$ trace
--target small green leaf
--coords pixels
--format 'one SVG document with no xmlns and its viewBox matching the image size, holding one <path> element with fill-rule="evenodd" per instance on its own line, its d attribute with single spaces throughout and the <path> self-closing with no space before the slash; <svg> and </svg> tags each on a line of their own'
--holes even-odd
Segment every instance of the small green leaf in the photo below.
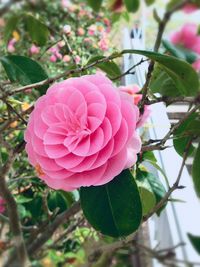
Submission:
<svg viewBox="0 0 200 267">
<path fill-rule="evenodd" d="M 92 0 L 87 0 L 88 4 L 91 6 L 94 11 L 98 12 L 100 9 L 103 2 L 103 0 L 94 0 L 96 1 Z"/>
<path fill-rule="evenodd" d="M 150 161 L 157 162 L 157 160 L 153 152 L 151 151 L 146 151 L 142 153 L 142 161 L 149 160 Z"/>
<path fill-rule="evenodd" d="M 199 255 L 200 255 L 200 236 L 195 236 L 189 233 L 188 232 L 188 237 L 195 250 L 196 250 Z"/>
<path fill-rule="evenodd" d="M 148 6 L 153 4 L 155 1 L 156 0 L 145 0 L 145 2 Z"/>
<path fill-rule="evenodd" d="M 190 64 L 180 59 L 176 58 L 172 56 L 165 55 L 158 53 L 149 51 L 139 50 L 126 50 L 122 53 L 127 53 L 140 54 L 145 56 L 157 62 L 164 72 L 168 74 L 169 76 L 173 81 L 177 89 L 176 89 L 179 94 L 179 95 L 188 96 L 194 96 L 198 94 L 199 90 L 199 80 L 198 75 L 195 70 L 194 70 Z"/>
<path fill-rule="evenodd" d="M 164 40 L 162 41 L 163 45 L 170 54 L 178 58 L 185 60 L 189 63 L 191 64 L 195 62 L 198 58 L 198 55 L 195 53 L 189 50 L 182 47 L 179 47 L 174 45 L 170 42 L 166 40 Z"/>
<path fill-rule="evenodd" d="M 97 230 L 106 235 L 117 237 L 124 236 L 128 235 L 137 230 L 141 222 L 142 216 L 142 207 L 139 192 L 136 183 L 129 170 L 124 170 L 110 182 L 104 185 L 100 186 L 82 187 L 80 193 L 81 205 L 85 216 L 92 226 Z"/>
<path fill-rule="evenodd" d="M 121 74 L 120 68 L 118 66 L 114 61 L 110 61 L 102 63 L 101 63 L 94 65 L 106 73 L 110 79 L 120 76 Z M 96 57 L 92 57 L 88 62 L 88 65 L 101 59 L 106 58 L 102 56 L 94 56 Z"/>
<path fill-rule="evenodd" d="M 160 202 L 161 199 L 165 196 L 166 192 L 166 191 L 163 185 L 157 177 L 151 173 L 143 171 L 138 171 L 137 174 L 137 180 L 142 181 L 148 183 L 150 187 L 152 192 L 154 193 L 156 201 L 156 204 Z M 162 211 L 165 206 L 165 205 L 156 213 L 159 215 L 161 211 Z"/>
<path fill-rule="evenodd" d="M 182 157 L 185 151 L 185 148 L 190 140 L 192 135 L 192 131 L 192 130 L 194 126 L 194 122 L 196 126 L 196 124 L 195 117 L 196 119 L 197 115 L 196 113 L 193 113 L 178 127 L 174 133 L 174 137 L 173 141 L 174 147 L 177 153 Z M 192 154 L 194 150 L 194 146 L 192 144 L 188 152 L 188 156 Z M 197 133 L 193 134 L 193 135 L 194 136 Z M 189 131 L 190 131 L 190 133 L 186 132 Z"/>
<path fill-rule="evenodd" d="M 153 191 L 152 190 L 150 185 L 147 179 L 144 177 L 140 175 L 137 175 L 137 178 L 136 183 L 137 183 L 140 194 L 142 204 L 143 216 L 147 215 L 153 208 L 156 204 L 156 199 Z"/>
<path fill-rule="evenodd" d="M 48 78 L 48 76 L 44 69 L 35 61 L 27 57 L 15 55 L 13 55 L 9 56 L 1 57 L 0 60 L 5 70 L 7 75 L 11 82 L 18 82 L 23 85 L 27 85 L 33 83 L 39 82 Z M 49 86 L 47 86 L 40 87 L 40 91 L 43 88 L 44 90 Z"/>
<path fill-rule="evenodd" d="M 20 17 L 16 15 L 12 15 L 14 16 L 11 16 L 8 20 L 4 29 L 4 39 L 6 43 L 7 43 L 10 38 L 12 37 L 12 33 L 16 28 L 19 21 Z"/>
<path fill-rule="evenodd" d="M 138 0 L 123 0 L 125 5 L 128 12 L 135 12 L 139 9 L 140 3 L 140 1 Z"/>
<path fill-rule="evenodd" d="M 200 198 L 200 163 L 199 165 L 200 157 L 200 143 L 199 145 L 196 152 L 193 163 L 192 170 L 192 176 L 195 190 L 198 197 Z"/>
<path fill-rule="evenodd" d="M 62 212 L 66 210 L 67 208 L 67 200 L 64 195 L 61 191 L 53 191 L 49 193 L 48 198 L 48 206 L 51 211 L 53 211 L 57 208 L 59 208 L 59 212 Z"/>
<path fill-rule="evenodd" d="M 31 15 L 26 15 L 25 18 L 25 24 L 28 32 L 33 42 L 40 46 L 41 46 L 45 45 L 48 40 L 50 32 L 49 31 L 48 27 L 43 23 L 42 22 Z"/>
</svg>

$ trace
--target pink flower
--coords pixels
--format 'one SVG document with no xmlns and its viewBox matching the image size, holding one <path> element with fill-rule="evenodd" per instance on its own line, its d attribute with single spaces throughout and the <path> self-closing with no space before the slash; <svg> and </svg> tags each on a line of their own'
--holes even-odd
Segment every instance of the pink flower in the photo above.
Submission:
<svg viewBox="0 0 200 267">
<path fill-rule="evenodd" d="M 84 42 L 87 43 L 91 44 L 92 42 L 92 40 L 90 38 L 86 37 L 85 39 L 84 37 Z"/>
<path fill-rule="evenodd" d="M 142 94 L 140 94 L 138 93 L 142 90 L 141 89 L 137 84 L 132 84 L 134 85 L 122 86 L 119 89 L 123 92 L 125 92 L 132 96 L 133 102 L 136 105 L 138 105 L 142 98 Z M 146 106 L 145 104 L 143 113 L 141 114 L 140 115 L 137 122 L 137 128 L 142 127 L 146 122 L 149 117 L 151 112 L 151 108 L 147 105 Z"/>
<path fill-rule="evenodd" d="M 81 60 L 80 56 L 76 55 L 75 58 L 76 65 L 77 64 L 79 64 Z"/>
<path fill-rule="evenodd" d="M 63 31 L 66 35 L 70 35 L 71 33 L 71 26 L 69 25 L 64 25 L 63 30 Z"/>
<path fill-rule="evenodd" d="M 192 65 L 193 67 L 196 71 L 200 71 L 200 59 L 196 60 Z"/>
<path fill-rule="evenodd" d="M 197 41 L 199 42 L 197 33 L 198 27 L 196 24 L 190 23 L 186 23 L 181 29 L 181 30 L 172 34 L 171 39 L 172 43 L 176 44 L 181 45 L 186 48 L 189 49 L 193 50 L 194 46 L 195 46 Z"/>
<path fill-rule="evenodd" d="M 0 197 L 0 213 L 3 213 L 5 210 L 5 204 L 6 204 L 4 199 Z"/>
<path fill-rule="evenodd" d="M 97 26 L 95 25 L 91 25 L 88 29 L 88 35 L 93 36 L 95 35 L 97 30 Z"/>
<path fill-rule="evenodd" d="M 83 36 L 85 33 L 84 29 L 80 27 L 79 27 L 77 31 L 77 33 L 79 36 Z"/>
<path fill-rule="evenodd" d="M 70 0 L 62 0 L 61 2 L 61 6 L 64 8 L 68 8 L 71 4 Z"/>
<path fill-rule="evenodd" d="M 38 54 L 40 52 L 40 48 L 37 46 L 33 44 L 30 49 L 31 50 L 29 50 L 31 54 Z"/>
<path fill-rule="evenodd" d="M 101 39 L 98 43 L 99 48 L 103 51 L 107 51 L 109 48 L 109 41 L 106 35 L 103 35 Z"/>
<path fill-rule="evenodd" d="M 70 62 L 71 61 L 71 57 L 69 55 L 65 55 L 63 58 L 63 61 L 66 62 Z"/>
<path fill-rule="evenodd" d="M 16 51 L 14 50 L 16 50 L 14 46 L 15 46 L 16 42 L 16 40 L 17 39 L 13 38 L 8 42 L 8 44 L 7 48 L 8 52 L 12 53 Z"/>
<path fill-rule="evenodd" d="M 198 11 L 198 8 L 195 4 L 189 3 L 190 4 L 186 4 L 183 8 L 182 10 L 186 13 L 189 14 L 195 12 L 197 9 Z"/>
<path fill-rule="evenodd" d="M 55 55 L 51 55 L 50 60 L 52 62 L 56 62 L 57 61 L 57 57 Z"/>
<path fill-rule="evenodd" d="M 39 98 L 36 102 L 34 110 L 30 116 L 27 128 L 25 132 L 26 149 L 30 163 L 36 168 L 39 177 L 47 183 L 47 185 L 55 189 L 60 189 L 68 191 L 73 190 L 82 186 L 101 185 L 109 182 L 124 169 L 131 167 L 137 161 L 137 154 L 141 149 L 141 141 L 136 132 L 136 124 L 138 120 L 139 114 L 138 108 L 134 105 L 131 97 L 126 93 L 118 91 L 110 80 L 100 73 L 93 75 L 88 75 L 76 78 L 71 78 L 56 84 L 50 87 L 45 95 Z"/>
</svg>

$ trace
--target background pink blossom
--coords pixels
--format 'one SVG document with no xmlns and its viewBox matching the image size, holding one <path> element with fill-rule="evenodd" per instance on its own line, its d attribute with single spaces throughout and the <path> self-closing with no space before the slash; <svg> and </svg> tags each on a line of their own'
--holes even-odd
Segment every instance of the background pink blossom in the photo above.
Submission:
<svg viewBox="0 0 200 267">
<path fill-rule="evenodd" d="M 0 213 L 3 213 L 5 210 L 5 200 L 4 199 L 0 197 Z"/>
<path fill-rule="evenodd" d="M 55 189 L 62 189 L 68 191 L 82 186 L 101 185 L 109 182 L 124 169 L 131 167 L 137 161 L 137 154 L 141 148 L 141 141 L 136 132 L 136 126 L 139 116 L 139 110 L 134 104 L 130 95 L 115 88 L 111 81 L 102 74 L 88 75 L 77 78 L 71 78 L 62 82 L 55 84 L 49 88 L 46 94 L 38 99 L 35 105 L 34 111 L 31 113 L 27 128 L 25 132 L 26 149 L 30 163 L 35 167 L 40 178 L 46 182 L 51 187 Z"/>
</svg>

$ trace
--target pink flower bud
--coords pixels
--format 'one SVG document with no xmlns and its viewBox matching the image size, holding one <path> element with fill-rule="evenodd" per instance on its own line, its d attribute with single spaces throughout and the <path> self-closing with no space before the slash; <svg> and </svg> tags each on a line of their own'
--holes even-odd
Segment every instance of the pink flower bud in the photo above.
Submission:
<svg viewBox="0 0 200 267">
<path fill-rule="evenodd" d="M 37 46 L 33 44 L 30 49 L 31 50 L 29 50 L 32 55 L 35 54 L 39 54 L 40 50 L 41 49 Z"/>
<path fill-rule="evenodd" d="M 77 33 L 79 36 L 83 36 L 85 33 L 84 29 L 80 27 L 79 27 L 77 31 Z"/>
<path fill-rule="evenodd" d="M 57 61 L 57 57 L 55 55 L 51 55 L 50 60 L 52 62 L 56 62 Z"/>
<path fill-rule="evenodd" d="M 71 61 L 71 57 L 69 55 L 66 55 L 63 57 L 63 61 L 67 63 Z"/>
<path fill-rule="evenodd" d="M 76 64 L 80 63 L 81 59 L 80 56 L 76 55 L 75 58 L 75 60 Z"/>
<path fill-rule="evenodd" d="M 65 25 L 64 24 L 63 31 L 66 35 L 70 35 L 71 31 L 71 26 L 69 25 Z"/>
</svg>

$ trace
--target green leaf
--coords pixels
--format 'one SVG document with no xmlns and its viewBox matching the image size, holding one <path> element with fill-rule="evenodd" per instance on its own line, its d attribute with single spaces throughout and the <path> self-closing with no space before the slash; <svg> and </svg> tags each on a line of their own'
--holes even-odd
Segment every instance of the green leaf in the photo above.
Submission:
<svg viewBox="0 0 200 267">
<path fill-rule="evenodd" d="M 200 163 L 199 165 L 200 159 L 200 143 L 199 145 L 196 152 L 193 163 L 192 170 L 192 176 L 195 190 L 198 197 L 200 198 Z"/>
<path fill-rule="evenodd" d="M 153 152 L 151 151 L 146 151 L 142 153 L 142 161 L 149 160 L 150 161 L 157 162 L 157 160 Z"/>
<path fill-rule="evenodd" d="M 32 198 L 29 198 L 22 195 L 18 195 L 16 198 L 18 204 L 28 203 L 28 202 L 32 201 Z"/>
<path fill-rule="evenodd" d="M 87 0 L 88 4 L 91 6 L 94 11 L 98 12 L 100 9 L 103 2 L 103 0 L 94 0 L 96 1 L 92 0 Z"/>
<path fill-rule="evenodd" d="M 94 65 L 106 73 L 110 79 L 120 76 L 121 74 L 120 68 L 118 66 L 114 61 L 109 61 L 107 62 L 101 63 Z M 89 60 L 87 64 L 89 65 L 90 64 L 97 61 L 98 60 L 105 58 L 104 56 L 97 56 L 93 57 Z"/>
<path fill-rule="evenodd" d="M 189 233 L 187 234 L 190 241 L 192 245 L 199 255 L 200 253 L 200 236 L 195 236 Z"/>
<path fill-rule="evenodd" d="M 27 85 L 33 83 L 39 82 L 48 78 L 48 76 L 44 69 L 35 61 L 27 57 L 15 55 L 13 55 L 9 56 L 1 57 L 0 60 L 5 70 L 7 75 L 11 82 L 18 82 L 23 85 Z M 43 86 L 39 88 L 45 90 L 48 86 Z"/>
<path fill-rule="evenodd" d="M 135 12 L 139 9 L 140 3 L 140 1 L 138 0 L 123 0 L 126 7 L 127 11 L 131 12 Z"/>
<path fill-rule="evenodd" d="M 154 52 L 147 51 L 141 50 L 126 50 L 122 53 L 127 53 L 140 54 L 145 56 L 159 63 L 159 66 L 161 66 L 163 71 L 169 75 L 169 76 L 173 81 L 176 87 L 179 94 L 179 95 L 188 96 L 194 96 L 198 94 L 199 90 L 199 80 L 198 75 L 195 70 L 194 70 L 190 64 L 180 59 L 176 58 L 172 56 L 165 55 Z"/>
<path fill-rule="evenodd" d="M 57 191 L 53 191 L 49 193 L 48 198 L 48 206 L 51 211 L 53 211 L 57 208 L 59 208 L 59 212 L 62 212 L 66 210 L 67 208 L 67 200 L 62 192 Z"/>
<path fill-rule="evenodd" d="M 156 0 L 145 0 L 145 2 L 148 6 L 153 4 L 155 1 Z"/>
<path fill-rule="evenodd" d="M 19 21 L 20 17 L 16 15 L 12 15 L 14 16 L 11 16 L 8 20 L 4 29 L 4 39 L 6 43 L 7 43 L 10 38 L 11 38 L 12 34 L 12 33 L 16 28 Z"/>
<path fill-rule="evenodd" d="M 193 127 L 195 122 L 195 117 L 196 119 L 197 115 L 196 113 L 193 113 L 178 127 L 174 133 L 174 135 L 173 144 L 176 151 L 182 157 L 185 151 L 185 148 L 190 140 L 192 135 L 192 131 L 191 133 L 192 127 Z M 188 156 L 192 154 L 194 150 L 194 146 L 192 144 L 188 152 Z M 186 131 L 190 131 L 190 135 L 188 132 Z M 194 137 L 194 134 L 193 135 Z"/>
<path fill-rule="evenodd" d="M 168 52 L 174 56 L 181 59 L 185 60 L 189 63 L 191 64 L 195 62 L 198 58 L 198 55 L 190 50 L 186 49 L 185 48 L 173 45 L 172 43 L 166 40 L 163 40 L 162 42 L 164 47 L 165 47 Z"/>
<path fill-rule="evenodd" d="M 142 204 L 143 216 L 147 215 L 153 208 L 156 204 L 156 199 L 153 191 L 152 190 L 150 185 L 147 179 L 139 174 L 139 176 L 137 173 L 137 178 L 136 183 L 137 183 L 140 194 Z"/>
<path fill-rule="evenodd" d="M 97 230 L 106 235 L 114 237 L 126 236 L 137 230 L 141 222 L 142 216 L 142 207 L 139 192 L 136 183 L 129 170 L 124 170 L 110 182 L 104 185 L 100 186 L 82 187 L 80 193 L 81 205 L 85 216 L 91 225 Z"/>
<path fill-rule="evenodd" d="M 157 177 L 151 173 L 143 171 L 138 171 L 136 176 L 137 180 L 142 181 L 148 183 L 150 187 L 152 192 L 154 193 L 156 201 L 156 204 L 160 202 L 161 199 L 165 196 L 166 192 L 166 191 L 163 185 Z M 156 213 L 159 215 L 161 211 L 162 211 L 165 206 L 165 205 Z"/>
<path fill-rule="evenodd" d="M 40 46 L 44 46 L 48 40 L 50 33 L 48 27 L 43 23 L 42 22 L 31 15 L 26 15 L 25 18 L 25 24 L 28 32 L 33 42 Z"/>
</svg>

